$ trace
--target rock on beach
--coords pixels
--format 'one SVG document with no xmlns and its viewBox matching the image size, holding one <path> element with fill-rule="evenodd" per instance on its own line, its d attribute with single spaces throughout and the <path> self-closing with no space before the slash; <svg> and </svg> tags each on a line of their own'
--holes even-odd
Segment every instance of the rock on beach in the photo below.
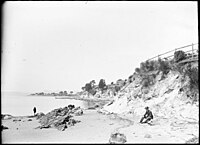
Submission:
<svg viewBox="0 0 200 145">
<path fill-rule="evenodd" d="M 55 128 L 59 130 L 63 131 L 70 126 L 72 126 L 80 121 L 76 120 L 73 119 L 73 115 L 81 115 L 83 114 L 83 110 L 79 107 L 75 108 L 70 106 L 71 107 L 67 107 L 55 109 L 45 115 L 43 114 L 37 115 L 41 117 L 39 117 L 39 123 L 42 125 L 38 127 L 41 129 L 44 128 Z"/>
</svg>

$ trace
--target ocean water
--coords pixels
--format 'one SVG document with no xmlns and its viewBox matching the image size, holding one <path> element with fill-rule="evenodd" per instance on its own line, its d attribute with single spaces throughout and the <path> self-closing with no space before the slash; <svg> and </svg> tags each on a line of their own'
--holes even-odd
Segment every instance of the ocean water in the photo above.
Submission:
<svg viewBox="0 0 200 145">
<path fill-rule="evenodd" d="M 70 104 L 74 104 L 76 107 L 80 106 L 80 107 L 85 109 L 89 107 L 87 106 L 93 105 L 90 103 L 85 101 L 68 99 L 55 99 L 55 97 L 51 96 L 30 96 L 23 94 L 10 94 L 2 93 L 1 96 L 1 114 L 9 114 L 15 116 L 33 115 L 33 107 L 36 107 L 37 110 L 37 114 L 39 112 L 47 113 L 57 108 L 64 107 Z"/>
</svg>

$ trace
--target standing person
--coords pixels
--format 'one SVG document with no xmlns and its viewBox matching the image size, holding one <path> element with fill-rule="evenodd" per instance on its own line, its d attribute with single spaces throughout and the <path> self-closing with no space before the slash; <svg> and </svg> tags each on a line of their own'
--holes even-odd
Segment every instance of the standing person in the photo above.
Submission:
<svg viewBox="0 0 200 145">
<path fill-rule="evenodd" d="M 145 106 L 146 112 L 142 118 L 141 117 L 140 123 L 148 123 L 152 118 L 153 120 L 153 115 L 151 111 L 150 112 L 148 105 L 146 108 Z M 146 119 L 145 120 L 145 121 L 142 120 Z"/>
<path fill-rule="evenodd" d="M 36 111 L 36 107 L 33 108 L 34 116 L 35 116 Z"/>
</svg>

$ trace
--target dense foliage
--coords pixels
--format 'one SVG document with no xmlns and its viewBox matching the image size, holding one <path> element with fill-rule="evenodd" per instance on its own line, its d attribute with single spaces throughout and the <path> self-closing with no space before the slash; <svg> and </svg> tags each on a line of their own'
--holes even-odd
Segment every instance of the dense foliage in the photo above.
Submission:
<svg viewBox="0 0 200 145">
<path fill-rule="evenodd" d="M 184 51 L 176 51 L 174 54 L 174 60 L 176 63 L 180 61 L 185 59 L 186 57 L 186 55 Z"/>
<path fill-rule="evenodd" d="M 189 77 L 189 85 L 191 90 L 198 90 L 199 86 L 199 83 L 198 70 L 197 68 L 192 68 L 190 64 L 185 70 L 184 73 L 184 75 Z"/>
<path fill-rule="evenodd" d="M 166 78 L 167 74 L 171 71 L 180 72 L 178 73 L 186 75 L 189 77 L 190 81 L 190 89 L 194 90 L 198 90 L 199 85 L 198 82 L 198 69 L 193 68 L 189 67 L 186 69 L 185 67 L 186 63 L 184 62 L 180 63 L 180 61 L 186 59 L 187 54 L 183 51 L 176 51 L 173 58 L 169 59 L 169 57 L 163 59 L 159 58 L 156 60 L 148 60 L 144 62 L 140 63 L 140 67 L 135 68 L 135 72 L 126 79 L 125 80 L 119 79 L 117 80 L 115 84 L 112 81 L 110 85 L 106 85 L 105 80 L 101 78 L 97 86 L 94 85 L 96 81 L 92 80 L 89 84 L 88 82 L 82 89 L 88 92 L 93 95 L 99 90 L 103 93 L 111 91 L 114 93 L 119 92 L 124 86 L 133 82 L 137 77 L 141 77 L 140 82 L 141 80 L 142 87 L 147 88 L 155 84 L 156 80 L 156 78 L 160 73 L 161 77 L 159 81 Z"/>
<path fill-rule="evenodd" d="M 103 92 L 103 90 L 107 89 L 106 84 L 104 79 L 100 79 L 98 86 L 101 91 Z"/>
</svg>

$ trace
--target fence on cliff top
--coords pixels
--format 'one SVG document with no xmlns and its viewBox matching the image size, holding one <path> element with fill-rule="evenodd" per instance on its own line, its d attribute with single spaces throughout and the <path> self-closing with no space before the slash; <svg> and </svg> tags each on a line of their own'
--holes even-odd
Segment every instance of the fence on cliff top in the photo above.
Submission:
<svg viewBox="0 0 200 145">
<path fill-rule="evenodd" d="M 183 49 L 189 48 L 191 49 L 189 49 L 185 51 L 184 51 L 187 56 L 187 58 L 177 63 L 184 63 L 194 61 L 198 61 L 198 50 L 199 52 L 198 45 L 200 43 L 198 43 L 193 44 L 192 42 L 192 44 L 177 48 L 176 48 L 172 50 L 158 55 L 147 60 L 145 61 L 149 61 L 161 58 L 162 59 L 170 59 L 175 56 L 174 55 L 174 54 L 177 50 L 182 50 L 183 52 Z M 126 88 L 132 83 L 130 83 L 128 84 L 121 89 L 120 92 L 124 90 L 126 89 L 124 88 Z M 163 57 L 164 55 L 168 54 L 167 56 Z M 174 53 L 173 54 L 169 55 L 170 53 Z"/>
<path fill-rule="evenodd" d="M 169 59 L 173 57 L 175 52 L 180 50 L 184 51 L 187 56 L 191 56 L 187 58 L 189 59 L 185 59 L 184 62 L 191 61 L 198 61 L 198 44 L 200 43 L 198 43 L 193 44 L 192 42 L 192 44 L 177 48 L 176 48 L 172 50 L 158 55 L 147 60 L 145 61 L 149 61 L 157 59 L 155 58 L 160 59 L 158 58 L 165 59 Z M 183 50 L 183 49 L 187 49 L 188 50 Z M 179 62 L 179 63 L 183 63 L 181 62 L 183 61 Z M 167 56 L 165 55 L 168 54 Z"/>
</svg>

